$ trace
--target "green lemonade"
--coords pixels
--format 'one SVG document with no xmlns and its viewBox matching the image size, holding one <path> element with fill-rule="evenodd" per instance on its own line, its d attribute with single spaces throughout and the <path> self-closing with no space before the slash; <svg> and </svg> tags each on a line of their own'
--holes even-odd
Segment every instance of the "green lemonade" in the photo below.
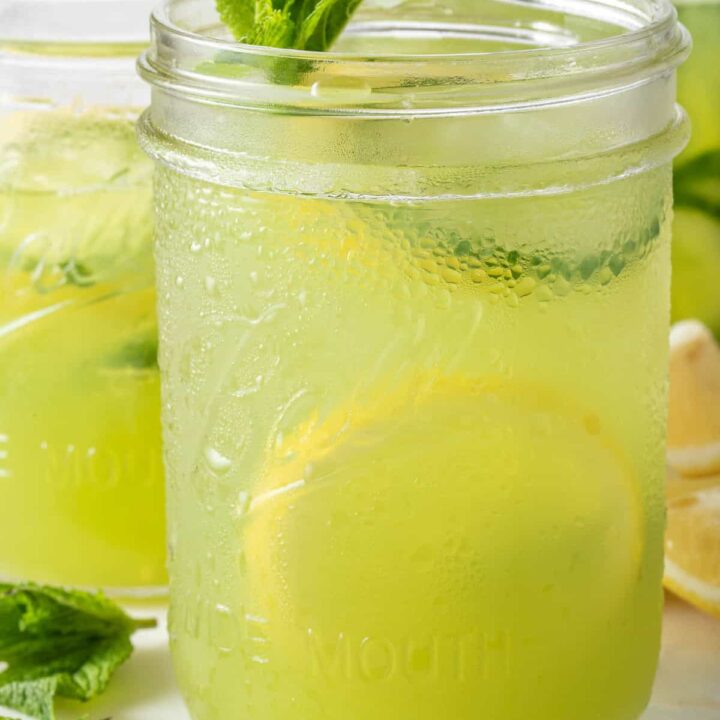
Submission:
<svg viewBox="0 0 720 720">
<path fill-rule="evenodd" d="M 161 9 L 139 71 L 153 86 L 153 103 L 139 121 L 140 144 L 155 159 L 156 263 L 165 468 L 167 473 L 171 640 L 176 676 L 194 720 L 638 720 L 650 698 L 660 645 L 665 504 L 665 451 L 671 268 L 672 161 L 687 139 L 671 67 L 683 60 L 687 41 L 669 4 L 598 4 L 552 3 L 381 1 L 364 3 L 329 54 L 305 54 L 217 42 L 223 28 L 207 26 L 207 2 L 192 0 L 181 10 Z"/>
<path fill-rule="evenodd" d="M 41 112 L 17 112 L 0 118 L 0 458 L 0 576 L 75 585 L 132 588 L 164 584 L 163 476 L 160 456 L 159 393 L 152 246 L 151 166 L 136 144 L 133 118 L 117 110 L 77 112 L 70 109 Z"/>
<path fill-rule="evenodd" d="M 679 2 L 677 6 L 680 19 L 693 35 L 693 51 L 687 63 L 678 71 L 678 99 L 692 119 L 693 133 L 689 146 L 676 162 L 675 185 L 675 220 L 673 230 L 673 315 L 675 319 L 700 318 L 720 337 L 720 184 L 720 66 L 718 59 L 720 40 L 720 2 L 716 0 Z"/>
<path fill-rule="evenodd" d="M 665 375 L 669 305 L 670 171 L 667 167 L 632 178 L 556 196 L 409 203 L 349 201 L 241 191 L 160 169 L 156 189 L 161 215 L 158 244 L 162 363 L 166 387 L 167 459 L 171 498 L 172 637 L 179 679 L 196 720 L 243 717 L 261 720 L 486 718 L 491 720 L 623 720 L 637 717 L 646 703 L 655 668 L 661 608 Z"/>
</svg>

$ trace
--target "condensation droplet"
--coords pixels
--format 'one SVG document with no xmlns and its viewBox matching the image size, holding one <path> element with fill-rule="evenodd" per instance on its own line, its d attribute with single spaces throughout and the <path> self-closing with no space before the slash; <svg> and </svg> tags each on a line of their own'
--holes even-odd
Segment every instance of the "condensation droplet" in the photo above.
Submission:
<svg viewBox="0 0 720 720">
<path fill-rule="evenodd" d="M 250 506 L 250 494 L 246 491 L 239 491 L 237 498 L 237 502 L 235 506 L 235 513 L 237 517 L 242 517 L 247 513 Z"/>
<path fill-rule="evenodd" d="M 232 461 L 214 448 L 210 447 L 205 450 L 205 456 L 208 466 L 215 472 L 219 474 L 223 474 L 227 472 L 232 465 Z"/>
</svg>

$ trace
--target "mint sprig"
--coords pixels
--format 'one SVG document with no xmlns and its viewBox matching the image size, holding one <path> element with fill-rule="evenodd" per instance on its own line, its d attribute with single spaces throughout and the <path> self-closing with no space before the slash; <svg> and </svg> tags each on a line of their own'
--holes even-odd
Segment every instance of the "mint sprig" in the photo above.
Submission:
<svg viewBox="0 0 720 720">
<path fill-rule="evenodd" d="M 238 40 L 249 44 L 281 48 L 290 48 L 315 51 L 327 51 L 337 38 L 362 0 L 216 0 L 217 8 L 221 18 Z"/>
<path fill-rule="evenodd" d="M 114 672 L 132 653 L 131 635 L 138 629 L 154 627 L 155 620 L 135 620 L 102 595 L 28 584 L 0 584 L 0 668 L 5 667 L 0 672 L 0 705 L 23 713 L 38 720 L 54 720 L 54 699 L 58 696 L 87 702 L 104 691 Z"/>
</svg>

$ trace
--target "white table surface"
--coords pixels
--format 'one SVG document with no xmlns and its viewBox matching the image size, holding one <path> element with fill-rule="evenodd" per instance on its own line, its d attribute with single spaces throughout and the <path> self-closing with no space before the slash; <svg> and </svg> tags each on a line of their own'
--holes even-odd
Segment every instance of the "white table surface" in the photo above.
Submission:
<svg viewBox="0 0 720 720">
<path fill-rule="evenodd" d="M 706 616 L 676 600 L 670 599 L 666 607 L 662 657 L 652 706 L 641 720 L 720 720 L 720 621 Z M 120 668 L 104 696 L 86 705 L 66 702 L 58 703 L 58 720 L 75 720 L 87 714 L 89 720 L 103 720 L 110 717 L 114 720 L 190 720 L 174 683 L 167 643 L 164 609 L 136 611 L 140 615 L 156 614 L 160 621 L 159 629 L 139 633 L 135 636 L 136 651 L 130 661 Z M 8 712 L 9 717 L 18 717 Z"/>
</svg>

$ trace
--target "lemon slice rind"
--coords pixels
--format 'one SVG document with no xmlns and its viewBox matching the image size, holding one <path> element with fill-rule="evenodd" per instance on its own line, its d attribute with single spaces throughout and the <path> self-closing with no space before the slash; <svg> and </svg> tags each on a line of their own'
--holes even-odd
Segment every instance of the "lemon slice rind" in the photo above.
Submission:
<svg viewBox="0 0 720 720">
<path fill-rule="evenodd" d="M 720 441 L 698 446 L 668 448 L 667 455 L 668 463 L 681 474 L 691 476 L 710 475 L 720 471 Z"/>
<path fill-rule="evenodd" d="M 665 563 L 665 585 L 667 589 L 683 599 L 708 613 L 720 618 L 720 587 L 707 583 L 684 570 L 677 564 L 671 560 L 666 558 Z"/>
</svg>

